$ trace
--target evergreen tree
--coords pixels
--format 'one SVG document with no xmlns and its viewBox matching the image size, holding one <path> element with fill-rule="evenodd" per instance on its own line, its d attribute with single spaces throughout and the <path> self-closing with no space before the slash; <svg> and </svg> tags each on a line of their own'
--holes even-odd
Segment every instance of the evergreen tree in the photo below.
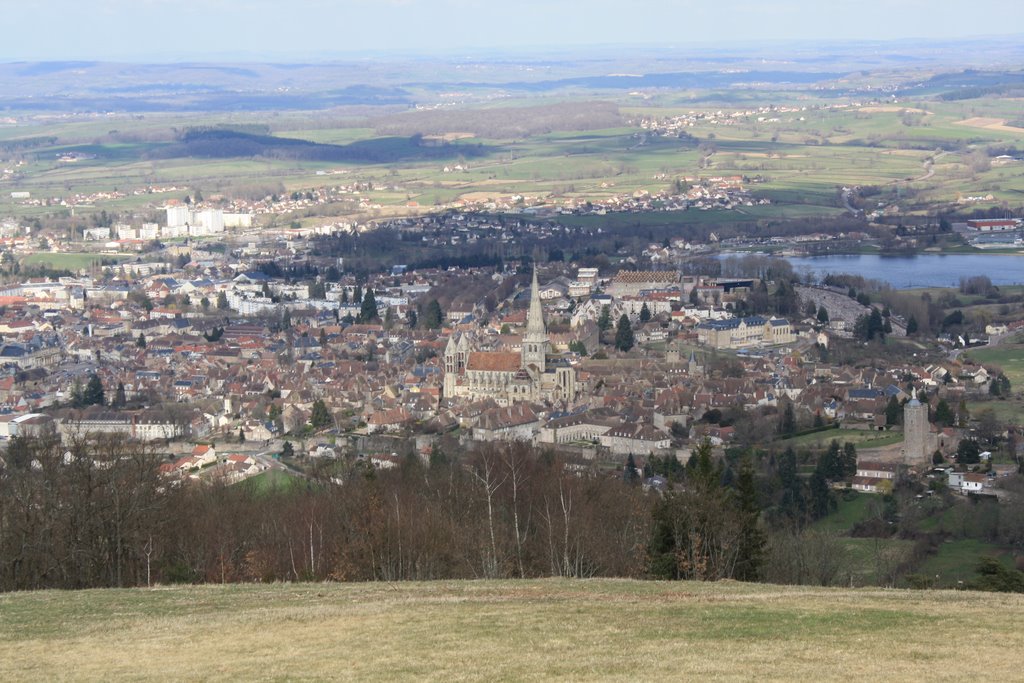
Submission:
<svg viewBox="0 0 1024 683">
<path fill-rule="evenodd" d="M 125 389 L 123 382 L 119 381 L 117 387 L 115 396 L 112 406 L 118 408 L 123 408 L 126 404 L 126 396 Z"/>
<path fill-rule="evenodd" d="M 246 439 L 245 436 L 244 432 L 242 427 L 239 428 L 238 437 L 238 443 L 244 443 Z"/>
<path fill-rule="evenodd" d="M 981 450 L 977 441 L 973 439 L 964 439 L 959 442 L 956 454 L 957 461 L 961 464 L 976 464 L 980 462 L 980 456 Z"/>
<path fill-rule="evenodd" d="M 843 466 L 842 473 L 843 477 L 851 477 L 855 475 L 857 471 L 857 454 L 855 444 L 851 442 L 845 442 L 843 450 L 843 457 L 842 462 Z"/>
<path fill-rule="evenodd" d="M 358 318 L 360 322 L 369 322 L 378 318 L 378 311 L 374 293 L 372 288 L 367 288 L 362 303 L 359 316 Z"/>
<path fill-rule="evenodd" d="M 787 400 L 779 424 L 779 433 L 786 437 L 792 436 L 796 431 L 796 421 L 795 412 L 792 401 Z"/>
<path fill-rule="evenodd" d="M 741 581 L 754 581 L 758 579 L 760 567 L 763 561 L 764 549 L 766 541 L 765 536 L 759 525 L 760 509 L 758 502 L 756 485 L 752 468 L 747 461 L 741 468 L 737 479 L 735 495 L 741 524 L 741 530 L 739 538 L 739 548 L 735 568 L 734 578 Z"/>
<path fill-rule="evenodd" d="M 90 405 L 104 405 L 105 401 L 104 391 L 102 383 L 97 374 L 93 373 L 89 379 L 82 394 L 82 404 L 87 406 Z"/>
<path fill-rule="evenodd" d="M 782 494 L 778 506 L 779 511 L 782 516 L 787 517 L 798 525 L 802 525 L 806 512 L 806 503 L 802 482 L 798 475 L 796 454 L 792 447 L 788 447 L 782 454 L 778 461 L 778 475 Z"/>
<path fill-rule="evenodd" d="M 141 331 L 136 341 L 136 346 L 142 349 L 146 348 L 147 344 L 146 338 Z"/>
<path fill-rule="evenodd" d="M 331 424 L 333 420 L 327 407 L 322 399 L 318 399 L 313 402 L 310 420 L 311 425 L 315 430 L 319 430 Z"/>
<path fill-rule="evenodd" d="M 432 299 L 427 305 L 422 317 L 423 326 L 428 329 L 439 329 L 442 327 L 444 318 L 443 312 L 437 299 Z"/>
<path fill-rule="evenodd" d="M 828 449 L 819 461 L 816 471 L 822 475 L 825 479 L 832 480 L 841 479 L 844 471 L 841 446 L 837 440 L 832 440 Z"/>
<path fill-rule="evenodd" d="M 290 441 L 285 441 L 280 454 L 281 458 L 292 458 L 294 455 L 294 447 Z"/>
<path fill-rule="evenodd" d="M 616 349 L 625 352 L 629 351 L 634 346 L 635 340 L 630 321 L 627 315 L 623 314 L 619 319 L 616 331 L 615 344 Z"/>
<path fill-rule="evenodd" d="M 827 309 L 823 306 L 819 306 L 817 310 L 817 320 L 821 323 L 826 325 L 829 321 L 829 315 Z"/>
<path fill-rule="evenodd" d="M 629 454 L 625 463 L 623 471 L 623 478 L 626 483 L 632 484 L 638 482 L 640 479 L 640 473 L 635 462 L 633 454 Z"/>
<path fill-rule="evenodd" d="M 600 316 L 597 321 L 597 326 L 602 333 L 611 328 L 611 319 L 610 306 L 604 305 L 601 310 Z"/>
<path fill-rule="evenodd" d="M 828 484 L 824 476 L 821 472 L 816 471 L 811 477 L 809 482 L 810 500 L 809 508 L 810 514 L 813 519 L 820 519 L 828 515 L 836 507 L 836 503 L 829 488 Z"/>
<path fill-rule="evenodd" d="M 935 411 L 934 422 L 943 426 L 949 426 L 953 424 L 955 419 L 951 408 L 946 400 L 943 398 L 938 401 Z"/>
<path fill-rule="evenodd" d="M 886 424 L 891 426 L 898 424 L 900 413 L 901 415 L 901 406 L 895 395 L 892 395 L 887 403 L 885 410 Z"/>
<path fill-rule="evenodd" d="M 651 318 L 651 313 L 648 307 L 646 302 L 644 302 L 640 311 L 639 315 L 639 319 L 641 323 L 647 323 Z"/>
<path fill-rule="evenodd" d="M 222 291 L 218 293 L 216 306 L 218 310 L 227 310 L 229 307 L 227 296 L 225 292 Z"/>
<path fill-rule="evenodd" d="M 907 335 L 912 335 L 918 332 L 918 323 L 915 317 L 911 315 L 908 320 L 906 328 Z"/>
</svg>

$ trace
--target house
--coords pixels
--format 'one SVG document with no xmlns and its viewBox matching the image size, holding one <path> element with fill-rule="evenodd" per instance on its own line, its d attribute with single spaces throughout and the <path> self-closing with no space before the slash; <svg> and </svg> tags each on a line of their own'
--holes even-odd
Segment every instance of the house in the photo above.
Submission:
<svg viewBox="0 0 1024 683">
<path fill-rule="evenodd" d="M 493 408 L 482 413 L 473 430 L 473 436 L 475 440 L 484 441 L 524 441 L 533 442 L 535 433 L 540 427 L 540 420 L 530 406 L 525 403 L 520 403 L 505 407 Z"/>
<path fill-rule="evenodd" d="M 215 447 L 212 445 L 197 444 L 193 449 L 191 455 L 194 458 L 203 465 L 215 463 L 217 459 L 217 455 Z"/>
<path fill-rule="evenodd" d="M 651 454 L 670 447 L 671 441 L 669 434 L 651 425 L 642 423 L 638 424 L 628 424 L 613 428 L 600 436 L 601 445 L 607 448 L 613 453 L 618 455 L 637 454 Z"/>
<path fill-rule="evenodd" d="M 887 463 L 875 461 L 859 461 L 857 465 L 857 472 L 851 483 L 851 489 L 866 493 L 890 493 L 898 473 L 898 465 L 894 463 Z"/>
<path fill-rule="evenodd" d="M 964 473 L 961 478 L 959 490 L 963 495 L 978 494 L 982 493 L 984 488 L 988 485 L 988 477 L 982 473 Z"/>
</svg>

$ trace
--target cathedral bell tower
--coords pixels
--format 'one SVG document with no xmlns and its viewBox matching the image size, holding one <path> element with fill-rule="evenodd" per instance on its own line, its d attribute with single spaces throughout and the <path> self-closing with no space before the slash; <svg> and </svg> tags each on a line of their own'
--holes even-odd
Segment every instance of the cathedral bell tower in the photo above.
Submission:
<svg viewBox="0 0 1024 683">
<path fill-rule="evenodd" d="M 539 287 L 536 263 L 534 266 L 530 303 L 527 319 L 526 333 L 522 342 L 522 367 L 536 366 L 540 373 L 544 373 L 549 340 L 546 332 L 539 292 Z"/>
</svg>

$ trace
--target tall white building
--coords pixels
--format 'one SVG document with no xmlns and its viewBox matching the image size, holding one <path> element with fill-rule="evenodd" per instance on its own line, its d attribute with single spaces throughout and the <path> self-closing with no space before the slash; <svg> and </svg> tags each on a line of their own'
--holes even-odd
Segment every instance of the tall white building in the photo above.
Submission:
<svg viewBox="0 0 1024 683">
<path fill-rule="evenodd" d="M 190 211 L 188 206 L 182 205 L 174 205 L 166 207 L 167 223 L 167 227 L 178 227 L 186 225 L 190 219 Z"/>
<path fill-rule="evenodd" d="M 222 233 L 225 227 L 224 212 L 219 209 L 207 209 L 193 213 L 191 225 L 200 227 L 204 234 L 213 234 Z"/>
</svg>

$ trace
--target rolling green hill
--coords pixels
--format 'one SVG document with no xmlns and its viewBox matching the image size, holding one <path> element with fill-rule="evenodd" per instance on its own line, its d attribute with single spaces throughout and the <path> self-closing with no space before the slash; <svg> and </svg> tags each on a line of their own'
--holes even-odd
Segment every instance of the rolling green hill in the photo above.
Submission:
<svg viewBox="0 0 1024 683">
<path fill-rule="evenodd" d="M 555 678 L 636 680 L 709 678 L 737 680 L 832 680 L 862 678 L 945 680 L 980 674 L 991 680 L 1019 679 L 1019 655 L 1024 645 L 1024 596 L 943 591 L 817 589 L 733 583 L 670 583 L 617 580 L 540 580 L 409 583 L 231 585 L 127 590 L 53 591 L 0 595 L 0 674 L 6 680 L 69 678 L 80 679 L 386 679 L 475 680 Z"/>
</svg>

